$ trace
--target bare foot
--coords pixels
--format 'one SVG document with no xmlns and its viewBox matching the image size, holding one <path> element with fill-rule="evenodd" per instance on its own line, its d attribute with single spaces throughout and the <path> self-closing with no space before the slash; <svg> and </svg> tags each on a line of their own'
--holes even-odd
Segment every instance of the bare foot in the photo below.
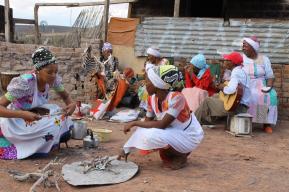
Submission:
<svg viewBox="0 0 289 192">
<path fill-rule="evenodd" d="M 175 157 L 177 158 L 173 159 L 171 165 L 170 163 L 170 168 L 173 170 L 177 170 L 185 167 L 187 163 L 187 158 L 186 156 L 182 156 L 180 157 Z"/>
</svg>

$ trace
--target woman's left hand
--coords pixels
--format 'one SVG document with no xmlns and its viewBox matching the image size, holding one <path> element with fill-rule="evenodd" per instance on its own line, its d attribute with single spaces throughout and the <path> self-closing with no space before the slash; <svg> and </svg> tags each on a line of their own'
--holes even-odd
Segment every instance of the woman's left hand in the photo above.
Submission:
<svg viewBox="0 0 289 192">
<path fill-rule="evenodd" d="M 70 103 L 69 105 L 65 106 L 63 110 L 66 116 L 68 116 L 72 115 L 75 110 L 76 106 L 76 104 L 74 103 Z"/>
</svg>

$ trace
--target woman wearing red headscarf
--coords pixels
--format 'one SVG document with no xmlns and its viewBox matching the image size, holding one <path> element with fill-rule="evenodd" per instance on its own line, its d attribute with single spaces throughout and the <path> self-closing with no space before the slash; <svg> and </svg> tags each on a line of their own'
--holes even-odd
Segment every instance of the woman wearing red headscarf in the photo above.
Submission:
<svg viewBox="0 0 289 192">
<path fill-rule="evenodd" d="M 236 92 L 239 84 L 243 87 L 243 95 L 241 99 L 240 103 L 234 112 L 237 113 L 246 113 L 250 102 L 250 92 L 249 85 L 250 81 L 249 77 L 243 69 L 242 65 L 243 61 L 242 55 L 236 52 L 234 52 L 228 55 L 224 55 L 225 64 L 225 68 L 232 71 L 229 83 L 227 85 L 223 84 L 218 85 L 217 88 L 222 91 L 226 94 L 232 94 Z M 198 120 L 202 123 L 213 123 L 212 117 L 223 117 L 228 115 L 228 111 L 225 110 L 224 106 L 224 102 L 220 98 L 212 97 L 207 97 L 202 103 L 195 113 Z"/>
</svg>

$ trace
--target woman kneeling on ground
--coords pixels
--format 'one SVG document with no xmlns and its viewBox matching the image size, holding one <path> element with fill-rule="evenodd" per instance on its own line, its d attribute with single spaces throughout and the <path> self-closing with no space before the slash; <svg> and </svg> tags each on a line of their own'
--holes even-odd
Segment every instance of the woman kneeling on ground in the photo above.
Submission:
<svg viewBox="0 0 289 192">
<path fill-rule="evenodd" d="M 147 154 L 155 150 L 159 150 L 160 157 L 163 161 L 164 166 L 174 169 L 178 169 L 185 166 L 187 158 L 191 151 L 197 147 L 203 138 L 203 131 L 194 114 L 190 114 L 190 110 L 183 95 L 179 92 L 170 92 L 169 90 L 171 86 L 179 80 L 179 74 L 177 68 L 171 65 L 165 65 L 161 66 L 157 66 L 150 68 L 147 72 L 146 85 L 149 96 L 148 101 L 148 108 L 145 121 L 136 121 L 126 124 L 124 128 L 124 133 L 129 132 L 132 127 L 137 127 L 136 130 L 125 144 L 119 158 L 120 160 L 123 156 L 126 160 L 128 155 L 134 148 L 140 149 L 142 154 Z"/>
<path fill-rule="evenodd" d="M 38 48 L 32 56 L 35 71 L 29 74 L 24 74 L 19 77 L 13 78 L 7 88 L 7 93 L 0 98 L 0 159 L 23 159 L 32 156 L 45 156 L 55 147 L 59 147 L 59 142 L 64 139 L 69 135 L 69 128 L 71 128 L 73 124 L 71 120 L 67 116 L 72 114 L 75 109 L 75 104 L 65 90 L 58 75 L 58 66 L 55 58 L 50 51 L 44 48 Z M 53 88 L 60 96 L 66 105 L 66 107 L 62 109 L 54 104 L 48 104 L 48 94 L 50 88 Z M 39 112 L 46 111 L 42 108 L 46 108 L 50 115 L 41 116 L 30 110 L 34 109 L 42 107 Z"/>
</svg>

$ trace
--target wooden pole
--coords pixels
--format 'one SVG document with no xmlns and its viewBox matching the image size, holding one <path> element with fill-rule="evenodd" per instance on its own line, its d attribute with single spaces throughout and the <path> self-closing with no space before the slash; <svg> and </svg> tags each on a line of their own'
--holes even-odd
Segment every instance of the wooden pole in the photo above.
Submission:
<svg viewBox="0 0 289 192">
<path fill-rule="evenodd" d="M 38 12 L 39 6 L 37 5 L 35 5 L 34 9 L 34 13 L 35 27 L 35 42 L 36 44 L 40 44 L 40 35 L 39 31 L 38 18 Z"/>
<path fill-rule="evenodd" d="M 43 6 L 60 6 L 75 7 L 88 6 L 92 6 L 105 5 L 106 1 L 105 3 L 106 0 L 101 0 L 103 1 L 91 2 L 75 3 L 37 3 L 34 5 Z M 115 4 L 130 3 L 134 3 L 139 1 L 137 0 L 110 0 L 110 4 Z"/>
<path fill-rule="evenodd" d="M 110 0 L 105 0 L 104 15 L 104 27 L 103 31 L 104 35 L 103 33 L 103 39 L 105 43 L 107 40 L 108 24 L 109 14 L 109 10 Z"/>
<path fill-rule="evenodd" d="M 9 14 L 10 16 L 9 12 L 10 8 L 9 4 L 9 0 L 5 0 L 5 38 L 6 42 L 11 42 L 10 31 L 10 25 Z"/>
<path fill-rule="evenodd" d="M 130 18 L 131 16 L 132 7 L 132 3 L 129 3 L 128 8 L 128 13 L 127 17 Z"/>
<path fill-rule="evenodd" d="M 223 1 L 222 5 L 223 3 L 222 8 L 222 13 L 221 13 L 224 19 L 224 21 L 228 21 L 229 20 L 228 13 L 228 4 L 227 0 L 223 0 Z"/>
<path fill-rule="evenodd" d="M 174 9 L 174 17 L 179 17 L 180 5 L 180 0 L 175 0 Z"/>
</svg>

